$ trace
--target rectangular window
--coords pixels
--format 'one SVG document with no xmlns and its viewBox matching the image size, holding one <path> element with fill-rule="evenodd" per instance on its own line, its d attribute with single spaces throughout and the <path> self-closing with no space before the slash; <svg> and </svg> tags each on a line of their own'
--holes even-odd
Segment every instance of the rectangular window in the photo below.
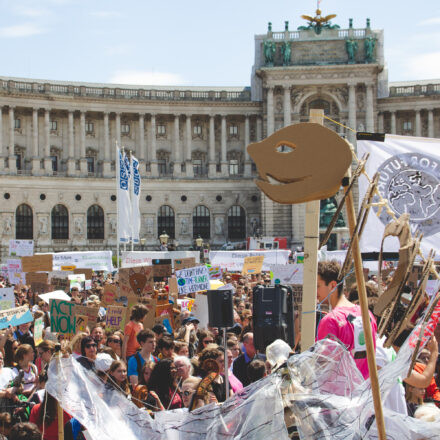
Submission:
<svg viewBox="0 0 440 440">
<path fill-rule="evenodd" d="M 90 122 L 87 122 L 85 125 L 86 134 L 87 133 L 93 133 L 94 131 L 94 123 Z"/>
<path fill-rule="evenodd" d="M 193 172 L 195 176 L 199 176 L 203 174 L 202 161 L 203 160 L 197 159 L 195 160 L 193 160 Z"/>
<path fill-rule="evenodd" d="M 86 157 L 87 165 L 87 169 L 88 173 L 89 173 L 93 174 L 95 171 L 95 158 L 93 157 Z"/>
<path fill-rule="evenodd" d="M 121 127 L 121 133 L 124 134 L 129 134 L 130 132 L 130 124 L 122 124 Z"/>
<path fill-rule="evenodd" d="M 161 124 L 157 126 L 157 134 L 160 135 L 165 135 L 166 133 L 166 126 L 162 124 Z"/>
<path fill-rule="evenodd" d="M 231 124 L 229 127 L 229 132 L 230 136 L 237 136 L 238 134 L 238 126 L 235 124 Z"/>
<path fill-rule="evenodd" d="M 165 159 L 161 159 L 157 161 L 158 163 L 158 171 L 160 175 L 165 175 L 166 173 L 166 161 Z"/>
<path fill-rule="evenodd" d="M 57 172 L 58 170 L 58 157 L 55 155 L 51 156 L 50 157 L 50 158 L 52 162 L 52 170 L 53 172 Z"/>
<path fill-rule="evenodd" d="M 22 170 L 22 155 L 20 154 L 16 154 L 16 169 L 18 170 Z"/>
<path fill-rule="evenodd" d="M 15 119 L 14 122 L 14 128 L 16 129 L 20 129 L 21 127 L 21 120 L 19 119 Z"/>
<path fill-rule="evenodd" d="M 412 129 L 412 121 L 404 121 L 403 124 L 403 130 L 406 131 L 411 131 Z"/>
<path fill-rule="evenodd" d="M 201 135 L 202 133 L 202 126 L 198 124 L 196 125 L 194 125 L 193 130 L 194 135 Z"/>
<path fill-rule="evenodd" d="M 239 171 L 239 167 L 238 160 L 230 160 L 229 163 L 229 174 L 232 175 L 237 175 Z"/>
<path fill-rule="evenodd" d="M 57 121 L 50 121 L 50 130 L 53 131 L 57 131 Z"/>
</svg>

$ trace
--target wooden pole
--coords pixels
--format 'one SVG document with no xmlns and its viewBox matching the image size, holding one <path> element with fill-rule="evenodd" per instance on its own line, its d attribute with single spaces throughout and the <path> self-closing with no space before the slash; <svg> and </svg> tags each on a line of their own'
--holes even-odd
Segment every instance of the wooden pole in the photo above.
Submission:
<svg viewBox="0 0 440 440">
<path fill-rule="evenodd" d="M 64 418 L 63 409 L 60 404 L 58 400 L 57 403 L 57 410 L 58 430 L 58 440 L 64 440 Z M 62 354 L 61 350 L 56 353 L 57 359 L 57 365 L 59 371 L 61 367 L 61 358 Z"/>
<path fill-rule="evenodd" d="M 317 270 L 318 256 L 320 200 L 305 203 L 306 205 L 304 245 L 304 264 L 303 287 L 302 304 L 301 327 L 301 351 L 307 350 L 315 343 L 316 321 L 317 283 Z M 323 125 L 324 110 L 310 110 L 310 122 L 317 123 Z"/>
<path fill-rule="evenodd" d="M 356 223 L 356 217 L 352 190 L 347 194 L 346 203 L 346 209 L 350 232 L 353 242 L 353 255 L 359 300 L 362 316 L 363 328 L 365 339 L 369 372 L 371 384 L 374 407 L 376 419 L 376 423 L 379 436 L 379 440 L 386 440 L 386 434 L 381 399 L 375 355 L 375 351 L 367 299 L 361 254 L 359 244 L 358 236 L 353 236 Z M 350 177 L 351 171 L 349 168 L 348 174 Z"/>
</svg>

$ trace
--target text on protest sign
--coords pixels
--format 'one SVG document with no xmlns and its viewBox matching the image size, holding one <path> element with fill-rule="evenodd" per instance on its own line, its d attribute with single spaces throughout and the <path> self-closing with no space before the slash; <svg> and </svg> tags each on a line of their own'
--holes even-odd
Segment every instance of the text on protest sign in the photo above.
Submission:
<svg viewBox="0 0 440 440">
<path fill-rule="evenodd" d="M 34 282 L 47 284 L 48 282 L 48 274 L 44 272 L 28 272 L 25 277 L 26 281 L 26 284 L 31 284 Z"/>
<path fill-rule="evenodd" d="M 63 300 L 58 300 L 52 299 L 50 303 L 50 316 L 51 332 L 56 333 L 67 334 L 71 335 L 75 334 L 76 328 L 76 317 L 74 311 L 75 304 L 71 302 Z"/>
<path fill-rule="evenodd" d="M 22 264 L 22 271 L 25 272 L 52 271 L 53 267 L 53 258 L 52 254 L 40 254 L 42 255 L 29 256 L 21 258 Z"/>
<path fill-rule="evenodd" d="M 14 289 L 15 288 L 12 287 L 8 288 L 0 288 L 0 310 L 4 310 L 11 309 L 15 307 L 15 300 Z"/>
<path fill-rule="evenodd" d="M 33 316 L 28 306 L 22 306 L 14 308 L 0 311 L 0 329 L 8 328 L 10 326 L 14 327 L 23 324 L 33 321 Z"/>
<path fill-rule="evenodd" d="M 192 268 L 188 269 L 184 269 L 176 272 L 176 275 L 178 286 L 179 295 L 185 295 L 191 293 L 205 290 L 209 290 L 210 286 L 208 269 L 205 265 Z"/>
<path fill-rule="evenodd" d="M 171 259 L 154 259 L 156 260 L 152 260 L 153 268 L 153 276 L 155 281 L 163 281 L 163 278 L 172 276 L 172 268 Z"/>
<path fill-rule="evenodd" d="M 32 256 L 34 252 L 34 244 L 33 240 L 15 240 L 13 239 L 9 241 L 9 256 L 16 256 L 20 257 L 25 256 Z"/>
<path fill-rule="evenodd" d="M 106 329 L 117 330 L 124 328 L 126 312 L 126 308 L 121 306 L 108 306 L 106 313 Z"/>
<path fill-rule="evenodd" d="M 119 295 L 118 294 L 118 290 L 116 286 L 117 285 L 109 284 L 105 284 L 103 288 L 101 301 L 104 306 L 108 306 L 114 304 L 115 304 L 116 301 Z"/>
<path fill-rule="evenodd" d="M 175 271 L 194 267 L 196 266 L 196 262 L 194 257 L 186 257 L 188 258 L 174 259 L 174 269 Z"/>
<path fill-rule="evenodd" d="M 86 251 L 84 252 L 62 252 L 53 254 L 53 270 L 61 270 L 62 266 L 71 268 L 65 270 L 73 270 L 76 268 L 88 268 L 96 271 L 100 270 L 113 271 L 112 258 L 112 251 Z"/>
<path fill-rule="evenodd" d="M 242 272 L 242 274 L 260 274 L 263 266 L 264 259 L 264 256 L 252 256 L 248 257 L 245 257 Z"/>
<path fill-rule="evenodd" d="M 41 317 L 37 319 L 36 319 L 34 323 L 34 342 L 37 347 L 43 340 L 43 333 L 44 325 L 43 318 Z"/>
</svg>

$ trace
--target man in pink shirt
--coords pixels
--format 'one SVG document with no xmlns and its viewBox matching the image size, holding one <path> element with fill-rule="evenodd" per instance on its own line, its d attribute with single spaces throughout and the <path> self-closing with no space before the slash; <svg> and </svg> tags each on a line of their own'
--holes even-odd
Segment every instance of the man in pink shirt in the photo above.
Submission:
<svg viewBox="0 0 440 440">
<path fill-rule="evenodd" d="M 343 294 L 342 283 L 338 286 L 338 278 L 340 266 L 336 261 L 324 261 L 318 263 L 317 299 L 319 303 L 324 303 L 329 305 L 330 312 L 320 321 L 317 332 L 317 339 L 321 340 L 332 334 L 345 345 L 352 355 L 358 368 L 365 379 L 369 377 L 369 372 L 368 367 L 360 306 L 352 304 Z M 370 312 L 370 319 L 372 328 L 374 344 L 376 340 L 377 325 L 374 317 Z"/>
</svg>

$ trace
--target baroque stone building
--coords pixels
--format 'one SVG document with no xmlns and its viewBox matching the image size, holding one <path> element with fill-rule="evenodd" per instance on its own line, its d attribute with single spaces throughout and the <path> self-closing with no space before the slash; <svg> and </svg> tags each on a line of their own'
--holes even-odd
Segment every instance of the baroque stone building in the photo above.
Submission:
<svg viewBox="0 0 440 440">
<path fill-rule="evenodd" d="M 141 215 L 142 248 L 157 248 L 159 236 L 164 230 L 181 249 L 191 246 L 199 234 L 214 248 L 228 241 L 241 241 L 257 233 L 267 236 L 287 236 L 293 246 L 302 244 L 304 231 L 304 206 L 283 206 L 272 202 L 262 195 L 254 184 L 255 168 L 246 151 L 246 145 L 267 136 L 282 126 L 307 120 L 310 109 L 323 108 L 326 115 L 337 123 L 326 119 L 325 124 L 355 143 L 354 135 L 343 126 L 361 130 L 433 137 L 440 137 L 440 80 L 388 83 L 384 57 L 384 31 L 371 30 L 368 18 L 364 29 L 342 29 L 325 22 L 319 29 L 315 22 L 292 32 L 285 22 L 285 31 L 273 32 L 270 23 L 267 33 L 255 36 L 255 60 L 251 77 L 251 88 L 158 87 L 81 83 L 0 77 L 0 177 L 1 187 L 0 231 L 3 257 L 10 238 L 34 239 L 38 251 L 116 248 L 116 209 L 115 144 L 123 146 L 139 159 L 142 180 Z"/>
</svg>

